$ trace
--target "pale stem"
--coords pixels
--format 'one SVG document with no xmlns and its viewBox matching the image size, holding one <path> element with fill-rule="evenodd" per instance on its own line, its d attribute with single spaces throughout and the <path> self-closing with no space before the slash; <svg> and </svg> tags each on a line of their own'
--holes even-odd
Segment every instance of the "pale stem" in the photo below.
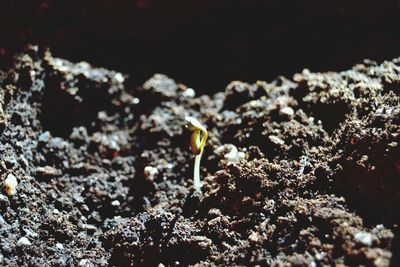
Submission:
<svg viewBox="0 0 400 267">
<path fill-rule="evenodd" d="M 200 174 L 200 163 L 202 155 L 202 153 L 201 153 L 197 155 L 196 155 L 195 159 L 194 170 L 194 186 L 196 191 L 200 193 L 201 193 L 201 189 Z"/>
</svg>

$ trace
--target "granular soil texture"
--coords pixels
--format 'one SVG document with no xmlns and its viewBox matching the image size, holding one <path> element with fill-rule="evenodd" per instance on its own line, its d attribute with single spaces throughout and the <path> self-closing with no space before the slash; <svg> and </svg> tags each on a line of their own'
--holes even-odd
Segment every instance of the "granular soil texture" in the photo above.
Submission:
<svg viewBox="0 0 400 267">
<path fill-rule="evenodd" d="M 117 72 L 94 67 L 84 62 L 75 64 L 52 56 L 50 51 L 31 46 L 8 62 L 0 72 L 0 163 L 2 188 L 0 195 L 0 266 L 184 266 L 196 264 L 200 266 L 231 265 L 290 266 L 399 266 L 400 262 L 400 104 L 400 59 L 379 63 L 367 61 L 343 72 L 313 73 L 306 70 L 290 79 L 280 77 L 271 82 L 258 81 L 254 85 L 236 81 L 229 84 L 224 91 L 211 96 L 195 96 L 194 90 L 158 73 L 138 88 L 129 85 L 129 77 Z M 194 192 L 192 177 L 194 157 L 189 150 L 190 131 L 185 130 L 185 116 L 194 116 L 208 127 L 209 137 L 201 165 L 203 194 Z"/>
</svg>

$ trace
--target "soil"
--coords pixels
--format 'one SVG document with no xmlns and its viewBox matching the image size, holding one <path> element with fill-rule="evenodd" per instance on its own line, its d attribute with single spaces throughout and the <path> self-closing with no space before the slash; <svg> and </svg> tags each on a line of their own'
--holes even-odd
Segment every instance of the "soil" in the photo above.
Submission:
<svg viewBox="0 0 400 267">
<path fill-rule="evenodd" d="M 0 195 L 0 266 L 184 266 L 195 264 L 199 266 L 231 265 L 290 266 L 399 266 L 400 262 L 400 95 L 400 58 L 378 63 L 367 60 L 344 72 L 313 73 L 307 70 L 290 78 L 280 77 L 271 82 L 258 81 L 254 85 L 236 81 L 229 84 L 224 91 L 211 95 L 195 96 L 195 90 L 158 73 L 140 87 L 130 85 L 128 76 L 102 68 L 96 68 L 85 62 L 74 63 L 52 56 L 49 50 L 31 46 L 15 56 L 0 70 L 0 163 L 2 188 Z M 202 195 L 195 192 L 192 183 L 194 157 L 189 148 L 190 131 L 185 130 L 184 116 L 195 116 L 208 127 L 209 137 L 202 160 Z M 7 189 L 8 181 L 15 177 L 18 183 L 15 193 Z"/>
</svg>

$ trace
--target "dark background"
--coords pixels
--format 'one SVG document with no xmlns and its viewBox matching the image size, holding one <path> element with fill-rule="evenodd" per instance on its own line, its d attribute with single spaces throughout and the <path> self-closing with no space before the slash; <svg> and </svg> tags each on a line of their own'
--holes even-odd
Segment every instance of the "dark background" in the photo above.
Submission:
<svg viewBox="0 0 400 267">
<path fill-rule="evenodd" d="M 154 73 L 161 72 L 200 91 L 211 93 L 224 88 L 229 81 L 238 79 L 250 82 L 257 80 L 271 80 L 280 75 L 290 76 L 306 67 L 313 71 L 343 70 L 366 58 L 380 61 L 400 56 L 400 0 L 277 0 L 273 1 L 233 0 L 220 1 L 216 0 L 66 0 L 18 1 L 0 0 L 0 56 L 12 54 L 28 43 L 38 44 L 50 47 L 54 55 L 74 61 L 84 60 L 99 66 L 110 68 L 130 74 L 135 84 L 141 84 Z"/>
</svg>

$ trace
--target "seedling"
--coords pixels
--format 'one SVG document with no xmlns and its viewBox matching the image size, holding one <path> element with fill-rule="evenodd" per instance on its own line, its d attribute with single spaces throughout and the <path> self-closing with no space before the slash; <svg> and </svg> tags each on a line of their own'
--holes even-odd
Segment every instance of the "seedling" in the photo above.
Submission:
<svg viewBox="0 0 400 267">
<path fill-rule="evenodd" d="M 204 148 L 208 137 L 208 133 L 205 127 L 196 119 L 189 116 L 185 118 L 188 123 L 186 126 L 186 128 L 193 132 L 192 133 L 190 141 L 191 149 L 192 153 L 196 155 L 195 157 L 194 172 L 194 187 L 197 192 L 201 193 L 200 170 L 200 163 Z"/>
</svg>

